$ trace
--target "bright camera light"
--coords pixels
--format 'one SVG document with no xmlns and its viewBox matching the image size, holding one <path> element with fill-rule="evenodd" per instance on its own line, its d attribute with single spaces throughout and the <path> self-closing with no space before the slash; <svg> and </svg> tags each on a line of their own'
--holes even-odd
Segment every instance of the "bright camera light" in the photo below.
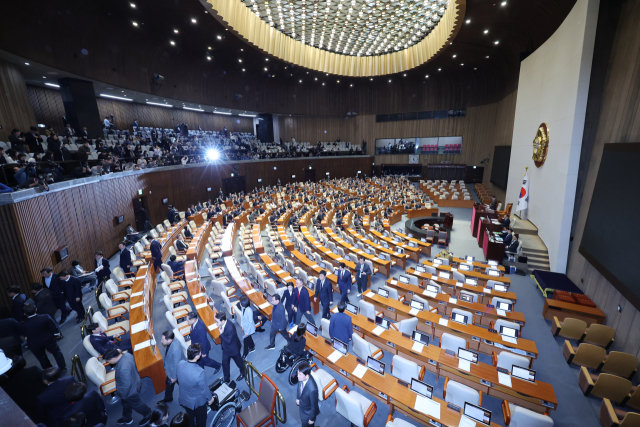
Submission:
<svg viewBox="0 0 640 427">
<path fill-rule="evenodd" d="M 214 161 L 218 159 L 220 157 L 220 153 L 216 150 L 215 150 L 211 149 L 213 150 L 208 150 L 206 156 L 210 161 Z"/>
</svg>

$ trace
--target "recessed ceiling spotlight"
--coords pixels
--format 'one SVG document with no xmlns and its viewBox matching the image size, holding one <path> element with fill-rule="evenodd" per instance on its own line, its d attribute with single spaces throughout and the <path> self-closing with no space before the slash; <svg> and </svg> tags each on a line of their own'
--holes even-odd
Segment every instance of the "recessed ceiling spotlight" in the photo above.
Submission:
<svg viewBox="0 0 640 427">
<path fill-rule="evenodd" d="M 472 21 L 469 19 L 467 19 L 466 22 L 468 24 Z"/>
<path fill-rule="evenodd" d="M 179 30 L 175 29 L 174 28 L 174 33 L 177 34 L 179 33 Z"/>
<path fill-rule="evenodd" d="M 238 59 L 239 62 L 242 63 L 242 59 Z"/>
<path fill-rule="evenodd" d="M 438 68 L 438 71 L 441 71 L 441 68 Z"/>
<path fill-rule="evenodd" d="M 370 81 L 373 81 L 373 78 L 370 78 Z"/>
<path fill-rule="evenodd" d="M 211 60 L 212 58 L 211 57 L 207 55 L 207 60 Z"/>
<path fill-rule="evenodd" d="M 192 17 L 191 22 L 195 24 L 196 22 L 197 24 L 197 21 L 194 17 L 193 19 Z"/>
<path fill-rule="evenodd" d="M 464 63 L 459 64 L 462 66 L 464 66 Z"/>
<path fill-rule="evenodd" d="M 457 56 L 457 54 L 455 54 L 451 57 L 456 58 Z"/>
<path fill-rule="evenodd" d="M 245 51 L 242 49 L 241 49 L 240 48 L 241 52 Z"/>
<path fill-rule="evenodd" d="M 58 88 L 60 87 L 59 85 L 50 83 L 45 83 L 45 85 Z"/>
<path fill-rule="evenodd" d="M 325 84 L 326 83 L 322 83 L 323 87 Z"/>
<path fill-rule="evenodd" d="M 46 76 L 41 77 L 44 79 L 46 79 Z"/>
<path fill-rule="evenodd" d="M 267 67 L 265 67 L 264 70 L 267 71 L 268 71 Z"/>
<path fill-rule="evenodd" d="M 218 35 L 217 34 L 217 39 L 221 40 L 222 38 L 222 36 Z"/>
<path fill-rule="evenodd" d="M 31 64 L 27 62 L 23 63 L 28 66 Z"/>
<path fill-rule="evenodd" d="M 317 77 L 313 79 L 317 80 L 316 81 L 318 80 Z"/>
<path fill-rule="evenodd" d="M 299 80 L 299 83 L 302 83 L 302 80 Z"/>
<path fill-rule="evenodd" d="M 390 83 L 393 81 L 390 79 L 389 82 Z"/>
<path fill-rule="evenodd" d="M 495 41 L 494 44 L 497 45 L 499 44 L 499 41 Z"/>
<path fill-rule="evenodd" d="M 350 87 L 353 87 L 353 84 L 350 84 Z"/>
<path fill-rule="evenodd" d="M 136 8 L 136 5 L 134 3 L 130 3 L 130 7 L 132 8 Z"/>
<path fill-rule="evenodd" d="M 426 75 L 425 78 L 429 78 L 429 75 Z"/>
<path fill-rule="evenodd" d="M 245 69 L 243 67 L 242 71 L 245 72 Z"/>
<path fill-rule="evenodd" d="M 406 77 L 406 73 L 404 73 L 403 76 Z"/>
<path fill-rule="evenodd" d="M 134 21 L 133 23 L 132 21 L 133 26 L 136 26 L 137 28 L 138 24 L 138 23 Z"/>
<path fill-rule="evenodd" d="M 501 7 L 502 5 L 503 7 L 507 5 L 507 3 L 508 2 L 504 1 L 501 3 Z"/>
<path fill-rule="evenodd" d="M 265 58 L 265 61 L 269 61 L 269 58 Z"/>
<path fill-rule="evenodd" d="M 338 85 L 340 82 L 338 79 L 337 81 Z"/>
<path fill-rule="evenodd" d="M 486 30 L 484 30 L 484 34 L 486 34 L 490 31 L 488 29 Z"/>
<path fill-rule="evenodd" d="M 212 47 L 210 46 L 209 45 L 208 50 L 212 50 Z"/>
<path fill-rule="evenodd" d="M 487 58 L 487 59 L 491 57 L 487 55 L 485 58 Z"/>
<path fill-rule="evenodd" d="M 174 41 L 170 41 L 170 43 L 173 47 L 175 44 L 175 42 Z"/>
</svg>

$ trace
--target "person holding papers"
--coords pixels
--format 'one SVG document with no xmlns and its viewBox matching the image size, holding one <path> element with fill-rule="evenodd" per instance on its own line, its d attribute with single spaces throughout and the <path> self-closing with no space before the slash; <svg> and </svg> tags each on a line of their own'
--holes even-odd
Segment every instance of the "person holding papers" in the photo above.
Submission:
<svg viewBox="0 0 640 427">
<path fill-rule="evenodd" d="M 348 295 L 350 292 L 352 284 L 351 279 L 351 274 L 344 263 L 340 263 L 338 272 L 337 277 L 338 277 L 337 282 L 341 295 L 341 302 L 348 302 Z"/>
<path fill-rule="evenodd" d="M 102 281 L 109 278 L 111 274 L 109 261 L 103 257 L 103 252 L 99 251 L 95 253 L 95 262 L 94 260 L 95 267 L 95 271 L 98 281 L 98 283 L 102 283 Z"/>
<path fill-rule="evenodd" d="M 338 305 L 338 313 L 335 313 L 331 318 L 329 332 L 331 339 L 335 338 L 347 344 L 348 345 L 352 338 L 353 329 L 351 317 L 344 313 L 347 304 L 341 301 Z"/>
</svg>

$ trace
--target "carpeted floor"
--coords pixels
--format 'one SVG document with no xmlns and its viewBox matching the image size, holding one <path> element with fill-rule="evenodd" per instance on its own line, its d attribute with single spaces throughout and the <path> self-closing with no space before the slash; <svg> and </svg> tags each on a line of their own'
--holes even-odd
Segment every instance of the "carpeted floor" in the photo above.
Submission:
<svg viewBox="0 0 640 427">
<path fill-rule="evenodd" d="M 558 401 L 558 410 L 551 413 L 556 426 L 576 426 L 587 427 L 598 426 L 599 400 L 583 396 L 578 386 L 578 369 L 568 366 L 562 356 L 562 340 L 554 339 L 550 331 L 550 323 L 542 318 L 543 297 L 537 290 L 531 277 L 511 275 L 511 288 L 518 296 L 517 310 L 525 314 L 527 324 L 522 337 L 535 341 L 540 355 L 533 365 L 539 380 L 553 384 Z M 257 369 L 276 381 L 287 404 L 287 426 L 300 425 L 298 410 L 295 404 L 295 388 L 289 385 L 284 374 L 276 374 L 274 367 L 280 351 L 285 342 L 279 335 L 276 339 L 276 350 L 270 351 L 262 350 L 268 345 L 270 324 L 266 324 L 266 332 L 254 334 L 257 351 L 249 355 L 249 359 Z M 457 256 L 471 255 L 483 260 L 482 250 L 470 233 L 471 209 L 444 208 L 440 211 L 448 211 L 454 214 L 454 222 L 449 250 Z M 59 343 L 68 361 L 75 354 L 79 355 L 84 364 L 89 357 L 80 340 L 80 326 L 70 319 L 61 327 L 65 338 Z M 348 421 L 336 413 L 334 398 L 320 404 L 321 413 L 316 423 L 320 426 L 349 426 Z M 164 315 L 164 306 L 161 301 L 162 291 L 158 288 L 154 305 L 154 327 L 158 343 L 161 333 L 169 327 Z M 500 400 L 485 395 L 482 405 L 493 412 L 492 421 L 504 426 Z M 154 396 L 151 380 L 143 378 L 142 399 L 152 408 L 164 395 Z M 376 413 L 369 426 L 380 427 L 385 425 L 389 410 L 387 405 L 378 400 Z M 117 403 L 107 406 L 109 417 L 108 427 L 114 426 L 121 415 L 121 405 Z M 435 375 L 427 372 L 424 381 L 434 386 L 434 395 L 441 398 L 444 378 L 436 382 Z M 170 404 L 172 416 L 181 409 L 178 403 L 179 385 L 174 393 L 174 401 Z M 372 277 L 372 288 L 376 289 L 384 283 L 385 278 L 381 275 Z M 96 304 L 92 292 L 83 296 L 85 307 Z M 221 360 L 221 348 L 214 344 L 209 356 Z M 29 365 L 39 365 L 32 354 L 28 351 L 25 356 Z M 231 363 L 231 378 L 237 377 L 240 371 Z M 212 383 L 215 379 L 211 369 L 206 368 L 207 377 Z M 490 356 L 480 355 L 482 363 L 491 363 Z M 398 267 L 393 267 L 392 274 L 396 277 L 403 271 Z M 390 367 L 391 355 L 386 353 L 384 360 Z M 118 256 L 111 258 L 112 265 L 118 265 Z M 238 387 L 242 390 L 249 390 L 243 381 Z M 142 418 L 134 413 L 134 425 Z M 205 269 L 200 269 L 204 279 L 209 274 Z M 316 324 L 320 325 L 320 315 L 315 313 Z M 342 387 L 343 382 L 340 377 L 333 375 Z M 407 267 L 415 266 L 415 262 L 408 261 Z M 217 297 L 216 304 L 220 308 L 221 301 Z M 212 420 L 214 414 L 210 413 L 208 422 Z M 241 253 L 238 245 L 236 256 Z M 250 402 L 257 398 L 253 395 Z M 426 258 L 421 254 L 421 260 Z M 406 419 L 401 415 L 395 416 Z"/>
</svg>

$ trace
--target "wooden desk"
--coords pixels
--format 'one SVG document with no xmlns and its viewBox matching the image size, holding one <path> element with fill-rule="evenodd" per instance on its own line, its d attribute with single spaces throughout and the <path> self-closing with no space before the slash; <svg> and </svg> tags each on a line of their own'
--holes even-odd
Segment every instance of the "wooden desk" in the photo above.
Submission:
<svg viewBox="0 0 640 427">
<path fill-rule="evenodd" d="M 291 255 L 295 258 L 299 266 L 304 269 L 308 273 L 314 275 L 318 275 L 320 271 L 324 271 L 323 267 L 318 265 L 315 261 L 311 260 L 305 255 L 296 250 L 291 251 Z M 327 271 L 326 278 L 332 283 L 334 292 L 339 292 L 339 288 L 337 284 L 337 276 L 333 273 Z M 355 274 L 352 274 L 352 284 L 356 283 L 355 282 Z M 345 262 L 345 260 L 341 262 Z"/>
<path fill-rule="evenodd" d="M 211 337 L 216 344 L 220 344 L 220 332 L 215 322 L 215 315 L 217 312 L 212 300 L 207 295 L 205 287 L 199 276 L 197 268 L 197 264 L 195 260 L 190 260 L 185 263 L 185 277 L 186 289 L 189 294 L 194 307 L 200 319 L 204 324 Z"/>
<path fill-rule="evenodd" d="M 479 224 L 480 229 L 477 238 L 478 245 L 481 249 L 484 245 L 484 242 L 486 238 L 487 234 L 493 234 L 489 232 L 500 232 L 502 229 L 502 224 L 497 224 L 493 223 L 491 219 L 483 218 Z M 485 232 L 482 231 L 487 231 Z"/>
<path fill-rule="evenodd" d="M 197 229 L 195 233 L 193 238 L 190 243 L 186 253 L 187 259 L 192 260 L 200 260 L 201 258 L 209 238 L 213 225 L 211 222 L 207 222 L 204 226 Z"/>
<path fill-rule="evenodd" d="M 604 324 L 606 316 L 600 309 L 572 303 L 546 298 L 545 300 L 542 314 L 545 319 L 552 320 L 554 316 L 558 318 L 561 321 L 568 317 L 579 319 L 585 321 L 589 326 L 593 323 Z"/>
<path fill-rule="evenodd" d="M 406 267 L 406 261 L 409 255 L 398 253 L 393 250 L 385 248 L 382 246 L 375 243 L 356 232 L 354 229 L 350 228 L 346 230 L 354 239 L 358 240 L 364 244 L 372 247 L 379 252 L 385 253 L 391 259 L 395 259 L 396 265 L 400 266 L 404 270 Z"/>
<path fill-rule="evenodd" d="M 161 245 L 162 262 L 165 262 L 169 257 L 169 247 L 173 246 L 174 243 L 177 237 L 186 226 L 187 222 L 184 218 L 181 221 L 167 230 L 166 230 L 164 234 L 157 239 Z M 153 260 L 150 251 L 145 251 L 144 254 L 145 262 L 148 264 L 153 264 Z"/>
<path fill-rule="evenodd" d="M 495 350 L 498 354 L 502 351 L 510 351 L 532 359 L 537 358 L 538 351 L 535 342 L 521 338 L 517 339 L 517 344 L 510 343 L 504 340 L 500 334 L 489 332 L 486 328 L 469 324 L 465 325 L 445 319 L 439 314 L 423 311 L 414 316 L 409 313 L 411 308 L 400 301 L 389 298 L 383 298 L 369 290 L 363 294 L 365 300 L 380 308 L 386 317 L 394 321 L 399 321 L 407 318 L 418 317 L 419 321 L 417 329 L 429 334 L 440 337 L 445 332 L 462 337 L 469 343 L 469 348 L 490 355 Z"/>
<path fill-rule="evenodd" d="M 358 256 L 363 256 L 367 260 L 371 261 L 373 265 L 377 267 L 379 273 L 386 275 L 386 277 L 390 277 L 391 262 L 387 260 L 382 260 L 373 255 L 368 254 L 357 247 L 351 245 L 342 239 L 329 228 L 324 228 L 325 233 L 338 245 L 344 248 L 344 250 L 357 255 Z"/>
<path fill-rule="evenodd" d="M 237 289 L 249 298 L 250 301 L 257 307 L 260 312 L 270 320 L 271 320 L 273 308 L 271 304 L 267 301 L 262 292 L 258 292 L 246 278 L 245 274 L 239 267 L 236 260 L 233 256 L 227 256 L 223 260 L 228 273 L 234 282 Z"/>
<path fill-rule="evenodd" d="M 233 255 L 233 251 L 237 230 L 237 228 L 234 222 L 230 222 L 227 226 L 223 234 L 220 247 L 224 256 L 229 256 Z"/>
<path fill-rule="evenodd" d="M 423 253 L 430 257 L 431 255 L 431 249 L 432 245 L 427 242 L 423 242 L 420 240 L 412 237 L 399 231 L 392 231 L 393 234 L 399 237 L 415 244 L 420 250 Z"/>
<path fill-rule="evenodd" d="M 131 343 L 134 350 L 133 355 L 136 362 L 136 366 L 141 377 L 148 377 L 152 379 L 155 395 L 165 390 L 165 384 L 166 374 L 163 367 L 163 361 L 160 349 L 155 341 L 153 325 L 153 305 L 156 286 L 156 276 L 149 264 L 138 268 L 131 290 L 129 317 L 129 323 L 132 330 L 137 325 L 147 321 L 147 326 L 137 333 L 130 332 Z M 145 347 L 136 350 L 139 345 Z"/>
<path fill-rule="evenodd" d="M 477 203 L 473 205 L 472 211 L 471 230 L 473 237 L 477 237 L 478 228 L 478 224 L 481 217 L 493 212 L 485 208 L 483 205 Z"/>
<path fill-rule="evenodd" d="M 407 216 L 409 219 L 416 218 L 427 217 L 431 217 L 434 212 L 437 216 L 439 212 L 439 208 L 421 208 L 417 209 L 411 209 L 407 210 Z"/>
<path fill-rule="evenodd" d="M 483 252 L 487 260 L 494 260 L 502 263 L 504 258 L 505 246 L 503 242 L 498 242 L 494 236 L 490 235 L 491 229 L 483 226 L 483 229 L 480 233 L 485 236 L 483 240 Z"/>
<path fill-rule="evenodd" d="M 375 230 L 371 230 L 371 234 L 377 238 L 386 242 L 391 245 L 403 248 L 408 257 L 416 262 L 419 262 L 419 256 L 420 250 L 417 244 L 413 246 L 406 244 L 398 237 L 395 238 L 399 240 L 395 240 L 391 237 L 387 237 Z"/>
<path fill-rule="evenodd" d="M 510 285 L 510 277 L 502 275 L 500 276 L 491 276 L 487 274 L 475 271 L 468 271 L 460 270 L 456 267 L 449 266 L 442 264 L 436 265 L 431 261 L 425 260 L 421 262 L 421 264 L 436 268 L 439 271 L 445 271 L 450 272 L 457 271 L 466 276 L 471 277 L 478 279 L 479 285 L 485 285 L 488 280 L 491 280 L 503 283 L 508 286 Z"/>
<path fill-rule="evenodd" d="M 422 298 L 428 300 L 432 306 L 437 308 L 440 312 L 444 310 L 446 315 L 450 316 L 453 309 L 456 308 L 473 313 L 475 323 L 483 325 L 488 327 L 491 322 L 501 319 L 517 323 L 524 329 L 525 322 L 525 317 L 522 313 L 513 311 L 500 315 L 496 309 L 487 307 L 487 305 L 480 303 L 472 303 L 461 300 L 456 297 L 446 293 L 438 293 L 434 296 L 426 295 L 424 286 L 417 286 L 403 283 L 390 277 L 384 284 L 398 290 L 398 295 L 406 298 L 406 301 L 410 301 L 415 293 Z"/>
</svg>

